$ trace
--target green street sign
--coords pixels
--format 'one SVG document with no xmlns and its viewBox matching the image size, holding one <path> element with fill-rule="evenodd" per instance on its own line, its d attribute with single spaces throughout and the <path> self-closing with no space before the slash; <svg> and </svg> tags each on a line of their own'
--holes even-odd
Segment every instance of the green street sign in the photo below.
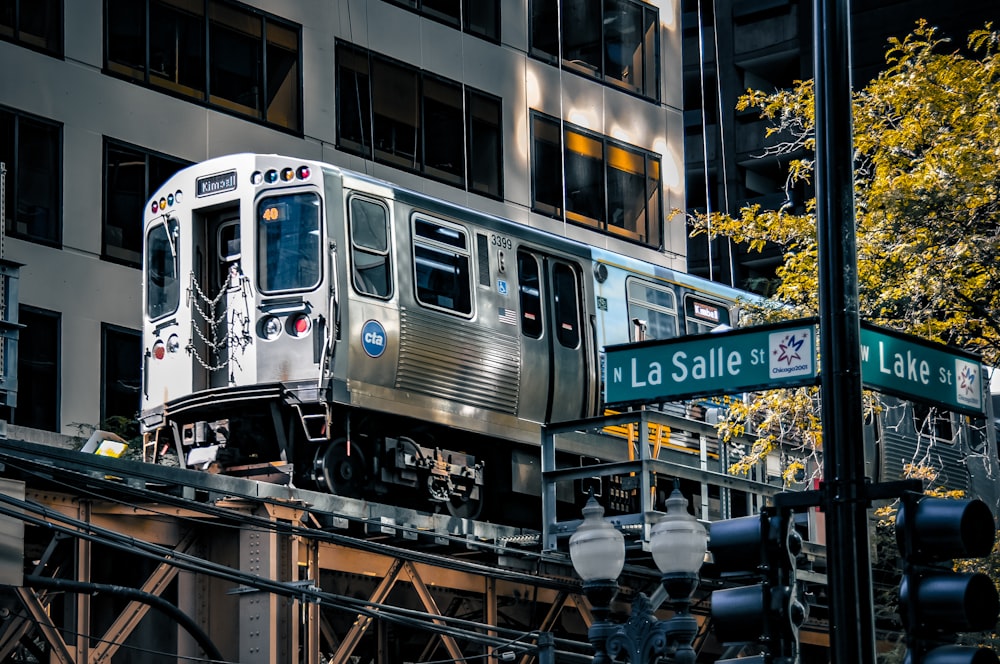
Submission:
<svg viewBox="0 0 1000 664">
<path fill-rule="evenodd" d="M 605 402 L 610 405 L 649 403 L 702 396 L 817 384 L 815 319 L 809 319 L 669 340 L 656 340 L 605 347 Z"/>
<path fill-rule="evenodd" d="M 936 404 L 948 410 L 980 416 L 985 415 L 981 363 L 974 354 L 861 322 L 861 374 L 864 385 L 871 389 L 904 398 Z"/>
</svg>

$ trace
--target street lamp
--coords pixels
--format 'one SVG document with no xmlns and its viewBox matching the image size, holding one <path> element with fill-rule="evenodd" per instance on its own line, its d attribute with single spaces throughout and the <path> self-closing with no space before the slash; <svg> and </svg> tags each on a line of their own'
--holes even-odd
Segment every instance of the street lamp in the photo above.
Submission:
<svg viewBox="0 0 1000 664">
<path fill-rule="evenodd" d="M 591 496 L 583 509 L 584 520 L 570 538 L 569 547 L 572 564 L 583 581 L 583 589 L 592 607 L 595 621 L 588 631 L 588 637 L 595 651 L 594 664 L 625 660 L 633 664 L 653 664 L 665 657 L 678 664 L 694 664 L 696 657 L 692 644 L 698 630 L 697 620 L 689 613 L 690 600 L 699 583 L 698 574 L 707 551 L 707 529 L 686 511 L 688 502 L 676 485 L 666 503 L 666 514 L 653 526 L 650 536 L 650 547 L 654 561 L 661 573 L 661 583 L 675 609 L 675 616 L 665 622 L 657 620 L 648 597 L 641 593 L 634 599 L 630 619 L 622 625 L 610 622 L 610 605 L 619 589 L 617 580 L 624 566 L 625 548 L 623 535 L 603 518 L 604 508 Z"/>
</svg>

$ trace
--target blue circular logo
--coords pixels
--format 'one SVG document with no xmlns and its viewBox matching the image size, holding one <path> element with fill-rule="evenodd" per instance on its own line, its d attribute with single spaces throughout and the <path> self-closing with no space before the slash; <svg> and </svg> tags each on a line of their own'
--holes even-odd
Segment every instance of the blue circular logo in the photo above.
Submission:
<svg viewBox="0 0 1000 664">
<path fill-rule="evenodd" d="M 366 354 L 373 358 L 379 357 L 385 352 L 386 338 L 385 328 L 378 321 L 372 320 L 368 320 L 364 325 L 361 332 L 362 347 Z"/>
</svg>

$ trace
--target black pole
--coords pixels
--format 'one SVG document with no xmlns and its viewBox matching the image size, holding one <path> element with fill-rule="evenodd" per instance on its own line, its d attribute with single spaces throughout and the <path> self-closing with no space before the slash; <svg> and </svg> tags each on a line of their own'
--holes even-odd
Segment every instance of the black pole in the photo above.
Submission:
<svg viewBox="0 0 1000 664">
<path fill-rule="evenodd" d="M 838 627 L 831 631 L 831 662 L 875 663 L 874 619 L 869 544 L 868 505 L 863 454 L 862 385 L 860 370 L 860 329 L 853 193 L 853 142 L 851 100 L 850 0 L 814 0 L 816 171 L 817 227 L 819 269 L 822 422 L 824 433 L 824 469 L 830 624 Z"/>
</svg>

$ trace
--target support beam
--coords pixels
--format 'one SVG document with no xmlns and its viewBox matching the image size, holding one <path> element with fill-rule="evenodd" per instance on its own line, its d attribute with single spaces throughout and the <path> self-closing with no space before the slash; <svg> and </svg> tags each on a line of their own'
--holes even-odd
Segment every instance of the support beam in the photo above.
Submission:
<svg viewBox="0 0 1000 664">
<path fill-rule="evenodd" d="M 29 589 L 20 587 L 13 589 L 50 646 L 51 658 L 59 664 L 72 664 L 76 663 L 66 643 L 60 634 L 58 629 L 53 623 L 45 607 L 35 594 Z"/>
</svg>

